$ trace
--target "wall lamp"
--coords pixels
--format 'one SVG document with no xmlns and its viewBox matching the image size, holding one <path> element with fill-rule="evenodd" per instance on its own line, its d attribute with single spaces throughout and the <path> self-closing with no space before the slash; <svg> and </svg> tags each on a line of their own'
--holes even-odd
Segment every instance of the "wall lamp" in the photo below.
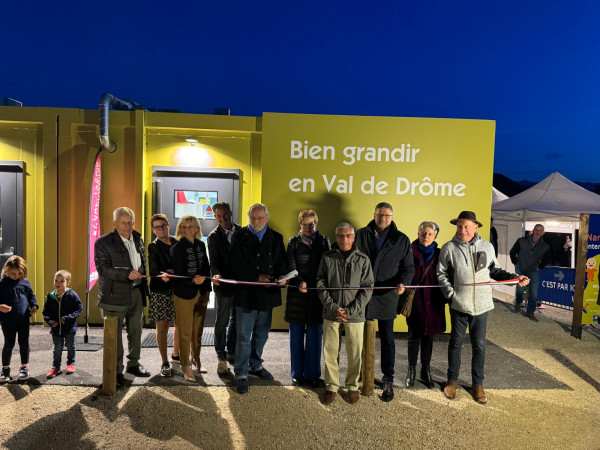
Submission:
<svg viewBox="0 0 600 450">
<path fill-rule="evenodd" d="M 184 139 L 186 140 L 184 141 L 188 142 L 191 146 L 195 146 L 198 142 L 197 139 L 196 139 L 192 137 L 188 137 Z"/>
</svg>

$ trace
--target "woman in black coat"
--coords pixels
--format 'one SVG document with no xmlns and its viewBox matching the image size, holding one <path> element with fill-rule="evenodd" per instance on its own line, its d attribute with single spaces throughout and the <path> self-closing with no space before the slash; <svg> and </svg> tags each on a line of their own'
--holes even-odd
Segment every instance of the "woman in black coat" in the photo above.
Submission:
<svg viewBox="0 0 600 450">
<path fill-rule="evenodd" d="M 413 387 L 416 374 L 416 367 L 420 347 L 421 353 L 421 379 L 430 390 L 434 385 L 431 375 L 430 368 L 433 346 L 433 339 L 435 335 L 444 332 L 446 328 L 445 310 L 446 300 L 438 286 L 431 288 L 416 288 L 411 313 L 406 319 L 408 327 L 408 371 L 405 383 L 407 388 Z M 418 239 L 413 242 L 411 246 L 414 259 L 415 273 L 412 285 L 439 285 L 436 269 L 439 258 L 440 251 L 435 240 L 439 231 L 438 225 L 433 222 L 426 222 L 420 224 L 418 230 Z"/>
<path fill-rule="evenodd" d="M 211 289 L 209 261 L 207 255 L 205 244 L 200 240 L 202 236 L 198 219 L 192 215 L 182 216 L 177 224 L 176 237 L 179 241 L 170 249 L 174 274 L 184 277 L 175 279 L 174 288 L 174 300 L 176 312 L 176 322 L 179 334 L 180 357 L 182 370 L 187 381 L 196 381 L 190 365 L 190 350 L 192 355 L 192 363 L 196 365 L 198 372 L 206 373 L 200 362 L 200 346 L 207 306 Z"/>
<path fill-rule="evenodd" d="M 309 287 L 316 287 L 316 276 L 322 255 L 331 248 L 329 240 L 326 236 L 322 236 L 317 230 L 318 217 L 314 210 L 304 210 L 299 213 L 298 219 L 301 229 L 297 236 L 291 238 L 288 244 L 287 255 L 288 271 L 298 270 L 298 276 L 289 283 L 290 287 L 287 292 L 287 298 L 284 318 L 289 324 L 291 367 L 291 376 L 294 383 L 315 386 L 319 384 L 321 372 L 322 316 L 323 308 L 316 291 L 305 289 Z"/>
</svg>

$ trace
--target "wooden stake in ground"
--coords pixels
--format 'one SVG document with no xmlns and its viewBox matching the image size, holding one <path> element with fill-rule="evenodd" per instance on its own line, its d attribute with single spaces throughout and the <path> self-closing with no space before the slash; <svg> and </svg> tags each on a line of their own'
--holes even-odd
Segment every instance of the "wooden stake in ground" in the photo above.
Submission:
<svg viewBox="0 0 600 450">
<path fill-rule="evenodd" d="M 114 395 L 116 392 L 116 385 L 117 353 L 117 339 L 118 317 L 104 317 L 104 331 L 103 354 L 103 371 L 102 394 L 105 395 Z"/>
<path fill-rule="evenodd" d="M 375 339 L 376 337 L 375 320 L 366 320 L 364 330 L 362 377 L 362 388 L 361 392 L 363 396 L 374 396 L 374 377 L 375 355 Z"/>
</svg>

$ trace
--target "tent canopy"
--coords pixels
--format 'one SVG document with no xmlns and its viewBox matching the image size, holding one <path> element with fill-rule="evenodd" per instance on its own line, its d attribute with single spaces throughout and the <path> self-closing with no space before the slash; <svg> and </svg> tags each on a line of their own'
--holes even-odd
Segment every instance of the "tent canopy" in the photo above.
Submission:
<svg viewBox="0 0 600 450">
<path fill-rule="evenodd" d="M 503 200 L 508 199 L 509 197 L 494 187 L 492 187 L 492 203 Z"/>
<path fill-rule="evenodd" d="M 553 173 L 540 182 L 523 192 L 507 199 L 492 203 L 492 212 L 495 219 L 517 220 L 521 221 L 540 220 L 548 219 L 566 221 L 578 221 L 581 213 L 600 213 L 600 196 L 572 182 L 557 172 Z"/>
</svg>

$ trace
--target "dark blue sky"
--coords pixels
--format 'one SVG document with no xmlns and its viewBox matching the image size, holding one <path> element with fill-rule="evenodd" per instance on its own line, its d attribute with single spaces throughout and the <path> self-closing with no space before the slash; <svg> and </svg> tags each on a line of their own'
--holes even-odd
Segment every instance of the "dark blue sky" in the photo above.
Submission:
<svg viewBox="0 0 600 450">
<path fill-rule="evenodd" d="M 57 7 L 55 2 L 5 2 L 2 9 L 0 68 L 0 96 L 14 97 L 28 106 L 96 108 L 101 93 L 109 92 L 120 98 L 130 98 L 149 107 L 173 108 L 192 113 L 212 113 L 213 107 L 229 107 L 234 115 L 256 115 L 272 112 L 491 119 L 497 120 L 495 170 L 517 180 L 539 180 L 555 170 L 574 180 L 600 182 L 599 160 L 600 98 L 600 1 L 417 1 L 370 2 L 358 1 L 281 2 L 121 1 L 69 3 L 68 7 Z"/>
</svg>

